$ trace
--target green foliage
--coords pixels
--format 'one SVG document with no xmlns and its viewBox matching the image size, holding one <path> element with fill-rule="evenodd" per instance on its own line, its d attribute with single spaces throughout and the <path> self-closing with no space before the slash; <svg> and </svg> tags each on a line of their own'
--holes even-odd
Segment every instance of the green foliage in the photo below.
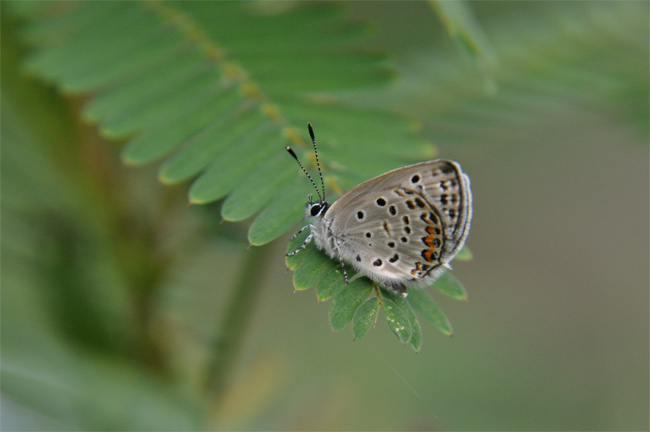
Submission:
<svg viewBox="0 0 650 432">
<path fill-rule="evenodd" d="M 19 179 L 3 188 L 3 223 L 12 227 L 3 238 L 3 263 L 11 262 L 13 269 L 2 278 L 34 292 L 28 298 L 47 292 L 46 313 L 40 311 L 38 302 L 29 303 L 30 314 L 5 314 L 14 324 L 13 330 L 2 334 L 11 346 L 3 357 L 3 391 L 66 427 L 130 429 L 195 429 L 202 423 L 196 397 L 177 394 L 167 380 L 172 367 L 160 343 L 149 336 L 160 294 L 160 282 L 175 254 L 159 254 L 157 242 L 166 234 L 157 221 L 169 209 L 152 196 L 117 181 L 105 190 L 85 186 L 87 176 L 122 176 L 114 164 L 87 163 L 69 143 L 76 141 L 64 107 L 44 108 L 37 116 L 27 108 L 43 106 L 43 95 L 30 95 L 23 76 L 39 77 L 70 97 L 84 97 L 80 118 L 98 125 L 99 132 L 108 139 L 123 142 L 121 159 L 131 167 L 160 162 L 158 180 L 170 185 L 190 181 L 189 202 L 203 204 L 224 199 L 220 214 L 227 221 L 240 221 L 257 214 L 248 231 L 249 243 L 262 246 L 286 232 L 303 216 L 304 202 L 312 188 L 283 149 L 289 143 L 309 163 L 311 147 L 302 137 L 308 120 L 317 128 L 327 185 L 340 191 L 405 162 L 431 157 L 434 147 L 415 138 L 413 123 L 378 110 L 339 103 L 336 93 L 386 85 L 392 77 L 383 55 L 356 46 L 369 35 L 367 26 L 348 19 L 339 4 L 200 2 L 155 3 L 117 2 L 11 2 L 1 6 L 23 22 L 19 36 L 32 47 L 19 69 L 16 54 L 3 48 L 3 120 L 10 126 L 4 129 L 3 177 Z M 354 335 L 359 339 L 371 328 L 381 303 L 377 298 L 367 300 L 373 286 L 365 279 L 346 286 L 342 281 L 341 268 L 311 246 L 292 261 L 296 290 L 315 287 L 318 300 L 332 299 L 329 318 L 333 329 L 341 330 L 356 316 Z M 222 394 L 249 311 L 247 305 L 260 283 L 243 276 L 214 348 L 207 357 L 205 392 L 215 398 Z M 43 374 L 34 376 L 19 367 L 25 360 L 18 349 L 23 333 L 41 319 L 46 315 L 56 329 L 53 335 L 46 322 L 42 326 L 43 348 L 21 350 L 30 356 L 55 361 L 51 368 L 43 361 L 29 365 Z M 35 243 L 31 247 L 46 256 L 47 270 L 32 275 L 18 250 L 24 247 L 26 231 L 36 239 L 46 236 L 47 251 Z M 139 221 L 120 232 L 121 218 Z M 131 382 L 130 393 L 120 393 L 119 382 Z M 29 388 L 43 388 L 42 397 L 34 399 Z M 125 357 L 108 361 L 104 353 L 121 353 Z M 50 146 L 55 157 L 41 157 L 42 149 Z M 408 339 L 415 350 L 421 346 L 415 334 Z M 130 212 L 123 215 L 115 207 L 116 199 Z M 73 386 L 75 373 L 90 377 Z M 61 415 L 70 411 L 84 411 L 83 417 Z M 254 253 L 248 266 L 258 268 L 259 260 Z M 76 347 L 58 339 L 59 330 Z M 371 308 L 362 317 L 361 303 Z M 99 354 L 91 357 L 83 353 L 90 349 Z M 43 123 L 23 123 L 34 117 Z M 35 211 L 34 220 L 23 218 Z M 62 171 L 56 158 L 66 163 Z"/>
<path fill-rule="evenodd" d="M 366 301 L 372 289 L 372 285 L 370 281 L 366 279 L 360 279 L 349 284 L 346 289 L 340 290 L 339 294 L 333 299 L 329 309 L 329 321 L 333 331 L 337 332 L 343 330 L 352 320 L 359 307 Z"/>
<path fill-rule="evenodd" d="M 437 12 L 439 17 L 447 32 L 459 42 L 470 53 L 483 61 L 484 65 L 496 62 L 494 48 L 491 44 L 482 26 L 475 17 L 474 13 L 467 1 L 458 1 L 454 2 L 444 1 L 430 0 L 431 5 Z"/>
<path fill-rule="evenodd" d="M 381 52 L 368 49 L 372 25 L 351 19 L 345 3 L 291 2 L 4 2 L 2 7 L 2 398 L 26 407 L 44 417 L 33 429 L 213 429 L 214 401 L 228 396 L 231 370 L 265 276 L 265 257 L 239 249 L 240 244 L 265 245 L 293 228 L 303 216 L 305 199 L 314 190 L 282 148 L 291 144 L 309 169 L 315 167 L 305 123 L 314 123 L 329 195 L 336 195 L 373 176 L 407 163 L 436 157 L 435 147 L 415 135 L 422 124 L 430 136 L 452 144 L 483 144 L 494 131 L 519 137 L 524 144 L 532 125 L 569 103 L 601 108 L 607 116 L 626 118 L 647 136 L 647 4 L 603 2 L 529 4 L 501 3 L 431 2 L 446 32 L 469 58 L 469 63 L 446 45 L 447 36 L 430 41 L 427 50 L 412 52 L 408 46 L 384 42 Z M 423 343 L 418 315 L 448 335 L 452 325 L 426 290 L 412 290 L 406 300 L 375 287 L 362 277 L 345 286 L 340 264 L 312 246 L 287 260 L 296 290 L 314 288 L 319 302 L 328 300 L 331 329 L 341 331 L 351 322 L 354 339 L 365 337 L 382 313 L 399 340 L 418 352 Z M 432 288 L 454 299 L 467 299 L 465 288 L 447 273 Z M 215 225 L 215 207 L 227 222 L 251 220 L 240 237 L 241 224 Z M 227 250 L 217 259 L 209 255 L 208 265 L 198 265 L 215 244 Z M 156 163 L 160 182 L 179 187 L 160 188 L 145 165 Z M 125 171 L 116 160 L 112 145 L 120 146 L 121 162 L 141 169 Z M 190 203 L 219 205 L 187 207 L 178 191 L 187 191 Z M 94 124 L 110 146 L 91 133 L 84 121 Z M 400 84 L 390 87 L 396 66 L 403 72 Z M 288 245 L 292 251 L 304 241 L 306 232 Z M 230 266 L 241 269 L 231 284 Z M 472 258 L 467 248 L 457 258 Z M 396 41 L 409 31 L 389 35 Z M 432 13 L 430 27 L 440 27 Z M 191 289 L 174 291 L 185 282 Z"/>
<path fill-rule="evenodd" d="M 282 3 L 192 2 L 160 3 L 74 2 L 62 4 L 43 4 L 24 13 L 32 20 L 23 35 L 37 48 L 25 64 L 25 71 L 53 82 L 70 94 L 91 94 L 82 116 L 98 124 L 104 136 L 127 141 L 121 156 L 129 165 L 141 165 L 163 159 L 159 176 L 162 182 L 173 184 L 194 179 L 188 194 L 191 203 L 206 203 L 228 197 L 221 214 L 227 220 L 241 220 L 259 212 L 249 231 L 249 241 L 256 246 L 267 243 L 285 232 L 303 216 L 298 204 L 307 194 L 289 194 L 300 174 L 287 156 L 277 157 L 287 143 L 310 150 L 301 137 L 308 121 L 314 122 L 318 131 L 326 176 L 335 175 L 343 188 L 399 164 L 401 160 L 426 157 L 432 149 L 417 143 L 407 122 L 368 108 L 350 110 L 331 97 L 319 99 L 312 95 L 382 85 L 393 75 L 383 66 L 384 55 L 356 48 L 354 43 L 369 35 L 365 26 L 347 20 L 340 5 L 324 3 Z M 372 158 L 360 158 L 371 145 Z"/>
<path fill-rule="evenodd" d="M 434 51 L 416 50 L 404 54 L 400 60 L 402 75 L 400 82 L 378 97 L 374 95 L 354 94 L 356 103 L 383 106 L 389 103 L 400 112 L 418 116 L 425 112 L 433 114 L 425 119 L 424 128 L 428 137 L 451 146 L 483 147 L 489 134 L 502 142 L 514 142 L 531 145 L 538 126 L 543 132 L 564 116 L 567 109 L 575 109 L 607 118 L 614 118 L 637 129 L 637 138 L 630 142 L 647 142 L 649 108 L 647 97 L 649 92 L 647 44 L 648 6 L 646 2 L 523 2 L 508 2 L 496 3 L 431 1 L 447 31 L 454 36 L 454 43 L 440 42 Z M 461 59 L 450 45 L 463 47 L 471 55 Z M 468 16 L 468 5 L 473 9 Z M 470 36 L 469 44 L 463 40 Z"/>
<path fill-rule="evenodd" d="M 126 141 L 121 157 L 129 165 L 141 165 L 163 159 L 158 175 L 161 181 L 170 185 L 194 179 L 189 189 L 189 201 L 202 204 L 226 198 L 221 211 L 224 220 L 238 221 L 259 213 L 249 228 L 249 243 L 262 246 L 287 231 L 301 218 L 305 199 L 311 187 L 282 149 L 287 144 L 305 148 L 300 131 L 308 121 L 316 122 L 324 171 L 328 184 L 342 190 L 409 160 L 421 160 L 432 156 L 432 146 L 414 140 L 408 121 L 369 108 L 350 108 L 336 102 L 336 98 L 317 98 L 312 95 L 384 84 L 391 75 L 382 64 L 385 56 L 355 48 L 353 44 L 369 34 L 362 25 L 346 20 L 340 7 L 330 4 L 287 4 L 279 10 L 269 3 L 184 2 L 180 3 L 99 3 L 44 4 L 24 12 L 32 21 L 23 36 L 37 48 L 25 63 L 25 71 L 49 80 L 71 94 L 91 94 L 82 116 L 97 123 L 105 136 Z M 318 300 L 329 300 L 342 290 L 340 269 L 312 247 L 303 253 L 302 265 L 293 268 L 296 291 L 316 286 Z M 339 314 L 334 307 L 336 326 L 344 316 L 349 323 L 356 309 Z"/>
<path fill-rule="evenodd" d="M 400 341 L 405 344 L 408 343 L 411 348 L 417 352 L 421 348 L 422 342 L 421 328 L 418 320 L 408 300 L 393 293 L 385 290 L 382 293 L 384 298 L 382 300 L 384 311 L 389 325 Z"/>
<path fill-rule="evenodd" d="M 371 297 L 362 304 L 355 312 L 353 318 L 353 333 L 355 340 L 361 339 L 363 337 L 369 332 L 371 328 L 375 326 L 379 304 L 379 299 L 376 297 Z"/>
<path fill-rule="evenodd" d="M 154 237 L 151 222 L 159 219 L 151 215 L 149 204 L 156 199 L 134 201 L 135 190 L 120 190 L 121 203 L 129 203 L 129 211 L 119 215 L 129 220 L 130 231 L 114 217 L 118 210 L 110 200 L 109 185 L 87 181 L 88 171 L 100 178 L 110 170 L 116 186 L 123 180 L 109 160 L 85 159 L 82 154 L 91 148 L 75 146 L 75 130 L 68 116 L 68 107 L 54 94 L 36 86 L 19 73 L 16 65 L 20 53 L 13 33 L 8 32 L 15 23 L 5 21 L 3 1 L 2 108 L 2 359 L 3 429 L 11 429 L 11 415 L 5 404 L 11 401 L 27 407 L 35 429 L 95 429 L 101 427 L 118 430 L 155 429 L 195 429 L 199 427 L 197 406 L 168 381 L 160 379 L 160 359 L 138 318 L 137 306 L 147 307 L 134 300 L 152 289 L 155 263 L 147 259 Z"/>
<path fill-rule="evenodd" d="M 410 289 L 407 300 L 383 289 L 370 290 L 374 284 L 364 277 L 346 286 L 341 271 L 340 264 L 335 260 L 330 259 L 311 242 L 304 250 L 286 258 L 287 267 L 294 271 L 293 282 L 296 291 L 303 291 L 315 287 L 319 302 L 335 297 L 329 309 L 330 325 L 334 331 L 342 331 L 351 321 L 354 339 L 358 340 L 365 336 L 375 324 L 378 307 L 383 307 L 389 326 L 403 344 L 408 343 L 416 352 L 421 348 L 422 340 L 419 321 L 414 312 L 415 311 L 445 334 L 452 335 L 451 323 L 426 291 L 421 289 Z M 454 276 L 445 272 L 432 286 L 437 291 L 456 300 L 467 300 L 466 290 Z M 294 251 L 301 245 L 308 234 L 308 229 L 290 241 L 286 253 Z M 359 283 L 365 290 L 357 289 Z M 347 272 L 352 269 L 348 265 Z M 372 295 L 374 291 L 379 297 Z"/>
<path fill-rule="evenodd" d="M 387 321 L 391 329 L 402 343 L 405 344 L 410 341 L 413 335 L 413 329 L 411 323 L 407 317 L 404 309 L 390 299 L 383 299 L 383 307 Z"/>
<path fill-rule="evenodd" d="M 431 297 L 425 290 L 412 290 L 407 298 L 409 303 L 414 310 L 424 318 L 445 334 L 450 335 L 452 334 L 452 330 L 451 325 L 446 316 L 442 312 L 438 306 Z"/>
<path fill-rule="evenodd" d="M 467 300 L 467 294 L 465 289 L 460 283 L 451 273 L 445 272 L 436 282 L 433 286 L 437 291 L 450 297 L 457 300 Z"/>
</svg>

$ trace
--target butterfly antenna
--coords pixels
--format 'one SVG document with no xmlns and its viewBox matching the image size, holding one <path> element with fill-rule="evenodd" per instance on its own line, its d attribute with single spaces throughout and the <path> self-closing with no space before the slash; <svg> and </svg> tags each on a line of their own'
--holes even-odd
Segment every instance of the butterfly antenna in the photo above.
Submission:
<svg viewBox="0 0 650 432">
<path fill-rule="evenodd" d="M 325 190 L 323 176 L 322 174 L 318 156 L 317 147 L 317 146 L 314 133 L 312 127 L 311 123 L 308 123 L 308 128 L 313 144 L 317 167 L 319 174 L 321 182 L 322 189 L 322 193 L 323 201 L 325 198 Z"/>
<path fill-rule="evenodd" d="M 313 179 L 308 172 L 307 172 L 297 156 L 290 146 L 286 146 L 285 148 L 289 153 L 298 163 L 303 172 L 305 173 L 311 182 L 315 189 L 319 197 L 320 201 L 323 201 L 323 198 L 320 193 Z"/>
</svg>

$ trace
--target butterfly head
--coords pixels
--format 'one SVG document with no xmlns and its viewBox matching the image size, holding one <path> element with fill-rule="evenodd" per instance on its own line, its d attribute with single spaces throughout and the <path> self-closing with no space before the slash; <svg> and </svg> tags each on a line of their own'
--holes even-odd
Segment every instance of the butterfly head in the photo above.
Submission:
<svg viewBox="0 0 650 432">
<path fill-rule="evenodd" d="M 314 187 L 318 196 L 318 201 L 314 202 L 312 200 L 312 195 L 309 196 L 306 208 L 306 217 L 314 217 L 318 216 L 323 217 L 329 207 L 328 203 L 325 199 L 325 195 L 324 182 L 318 157 L 317 148 L 315 137 L 311 124 L 308 122 L 308 128 L 313 144 L 316 162 L 322 189 L 322 195 L 310 174 L 306 170 L 295 153 L 290 146 L 286 146 L 285 148 L 298 163 L 302 170 L 309 179 Z"/>
<path fill-rule="evenodd" d="M 322 218 L 327 211 L 329 207 L 329 203 L 321 199 L 319 201 L 315 202 L 312 201 L 312 195 L 310 195 L 307 202 L 306 207 L 305 213 L 307 217 L 316 217 L 318 216 Z"/>
</svg>

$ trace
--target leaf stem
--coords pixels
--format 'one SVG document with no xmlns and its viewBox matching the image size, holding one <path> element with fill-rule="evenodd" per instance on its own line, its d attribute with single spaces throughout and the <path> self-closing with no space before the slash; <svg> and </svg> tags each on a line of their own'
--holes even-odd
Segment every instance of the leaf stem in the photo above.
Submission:
<svg viewBox="0 0 650 432">
<path fill-rule="evenodd" d="M 205 392 L 215 400 L 221 397 L 227 385 L 236 358 L 240 350 L 243 337 L 254 311 L 254 303 L 257 299 L 257 295 L 262 285 L 265 273 L 264 268 L 269 259 L 265 259 L 268 253 L 269 247 L 251 247 L 247 252 L 229 302 L 225 309 L 226 313 L 220 325 L 218 334 L 213 347 L 212 358 L 209 362 L 205 384 Z"/>
</svg>

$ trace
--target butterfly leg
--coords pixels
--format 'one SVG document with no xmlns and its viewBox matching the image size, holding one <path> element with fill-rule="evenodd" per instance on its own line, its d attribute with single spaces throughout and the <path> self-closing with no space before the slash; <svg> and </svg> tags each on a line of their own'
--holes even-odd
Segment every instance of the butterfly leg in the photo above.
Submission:
<svg viewBox="0 0 650 432">
<path fill-rule="evenodd" d="M 311 241 L 313 237 L 313 233 L 310 233 L 305 240 L 301 246 L 297 249 L 293 251 L 286 254 L 286 256 L 292 256 L 305 249 L 307 246 Z M 301 229 L 298 233 L 291 237 L 291 239 L 293 239 L 302 233 L 306 228 L 311 227 L 311 225 L 307 225 Z"/>
<path fill-rule="evenodd" d="M 308 228 L 312 228 L 312 225 L 310 224 L 308 224 L 303 227 L 297 232 L 292 236 L 291 235 L 290 240 L 292 240 L 297 237 Z"/>
</svg>

